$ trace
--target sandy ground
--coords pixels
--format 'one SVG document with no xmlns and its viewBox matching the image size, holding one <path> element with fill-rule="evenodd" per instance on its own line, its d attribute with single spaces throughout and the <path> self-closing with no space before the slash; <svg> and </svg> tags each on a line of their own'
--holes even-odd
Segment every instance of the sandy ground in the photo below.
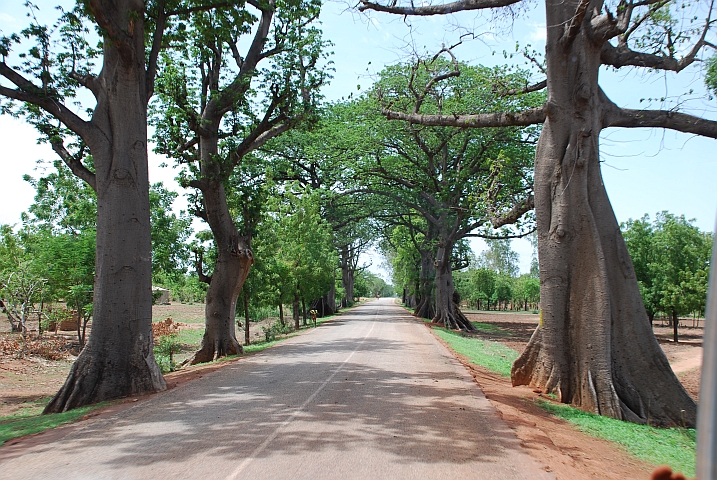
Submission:
<svg viewBox="0 0 717 480">
<path fill-rule="evenodd" d="M 16 359 L 14 355 L 4 355 L 0 348 L 0 416 L 10 415 L 24 408 L 33 406 L 35 402 L 54 395 L 63 384 L 75 357 L 68 355 L 66 359 L 57 361 L 30 356 Z M 188 304 L 175 303 L 167 305 L 153 305 L 153 321 L 158 322 L 170 318 L 183 329 L 199 330 L 204 328 L 204 304 Z M 269 318 L 259 322 L 250 322 L 250 338 L 252 343 L 263 340 L 265 336 L 262 327 L 267 327 L 278 319 Z M 46 338 L 64 338 L 69 344 L 77 344 L 77 335 L 73 332 L 43 333 Z M 4 315 L 0 314 L 0 341 L 10 330 L 8 321 Z M 195 348 L 186 348 L 176 356 L 175 361 L 180 362 L 192 354 Z M 244 330 L 237 329 L 237 338 L 243 345 L 244 339 Z M 37 321 L 28 324 L 31 331 L 37 331 Z M 179 376 L 179 379 L 192 378 L 192 375 Z M 292 320 L 285 317 L 286 322 Z M 91 323 L 87 335 L 91 329 Z"/>
</svg>

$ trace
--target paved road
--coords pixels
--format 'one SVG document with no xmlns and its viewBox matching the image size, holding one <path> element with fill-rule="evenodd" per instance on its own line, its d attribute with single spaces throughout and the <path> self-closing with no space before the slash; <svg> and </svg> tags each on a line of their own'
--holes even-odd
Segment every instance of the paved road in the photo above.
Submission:
<svg viewBox="0 0 717 480">
<path fill-rule="evenodd" d="M 467 373 L 427 329 L 387 298 L 363 305 L 310 332 L 148 400 L 106 418 L 91 419 L 42 444 L 9 454 L 0 448 L 0 478 L 67 479 L 127 478 L 134 479 L 174 478 L 201 479 L 409 479 L 531 479 L 552 478 L 527 454 Z"/>
</svg>

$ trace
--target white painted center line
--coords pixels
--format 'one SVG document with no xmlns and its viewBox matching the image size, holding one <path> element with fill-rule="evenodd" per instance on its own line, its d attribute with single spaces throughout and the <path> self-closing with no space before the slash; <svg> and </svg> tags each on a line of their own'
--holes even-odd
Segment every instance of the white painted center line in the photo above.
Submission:
<svg viewBox="0 0 717 480">
<path fill-rule="evenodd" d="M 369 331 L 358 344 L 354 350 L 328 378 L 319 386 L 317 390 L 282 423 L 245 459 L 239 465 L 230 475 L 226 477 L 226 480 L 235 480 L 248 465 L 264 451 L 273 440 L 277 437 L 281 430 L 291 423 L 315 398 L 332 380 L 345 366 L 347 363 L 360 348 L 371 333 L 376 323 L 374 320 Z"/>
</svg>

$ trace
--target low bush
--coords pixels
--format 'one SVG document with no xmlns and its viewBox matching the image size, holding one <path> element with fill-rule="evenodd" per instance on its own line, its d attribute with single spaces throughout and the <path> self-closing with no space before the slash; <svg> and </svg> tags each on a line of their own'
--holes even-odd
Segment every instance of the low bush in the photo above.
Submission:
<svg viewBox="0 0 717 480">
<path fill-rule="evenodd" d="M 262 330 L 265 336 L 265 341 L 268 342 L 274 341 L 278 336 L 287 334 L 293 331 L 293 328 L 289 322 L 286 322 L 283 324 L 278 320 L 268 326 L 263 326 Z"/>
</svg>

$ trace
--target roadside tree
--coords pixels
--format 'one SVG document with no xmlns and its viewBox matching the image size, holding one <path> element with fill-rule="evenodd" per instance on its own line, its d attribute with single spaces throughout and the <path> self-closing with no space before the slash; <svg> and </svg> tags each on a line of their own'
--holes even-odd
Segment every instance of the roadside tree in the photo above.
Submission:
<svg viewBox="0 0 717 480">
<path fill-rule="evenodd" d="M 194 364 L 242 352 L 235 334 L 235 314 L 238 295 L 254 260 L 250 245 L 250 231 L 240 231 L 230 210 L 228 182 L 239 165 L 248 160 L 248 154 L 312 115 L 318 96 L 317 90 L 327 77 L 319 64 L 323 57 L 320 31 L 311 24 L 318 17 L 320 4 L 314 0 L 291 2 L 270 0 L 243 4 L 222 4 L 215 9 L 194 13 L 189 21 L 177 25 L 176 35 L 187 40 L 165 50 L 161 62 L 162 76 L 157 86 L 159 100 L 152 119 L 156 127 L 157 151 L 174 159 L 184 166 L 180 176 L 183 186 L 197 190 L 194 214 L 209 224 L 217 254 L 210 276 L 199 276 L 210 281 L 206 299 L 206 327 L 201 346 L 189 362 Z"/>
<path fill-rule="evenodd" d="M 147 163 L 147 104 L 153 92 L 157 57 L 162 46 L 165 26 L 183 7 L 180 1 L 98 0 L 79 3 L 71 11 L 60 10 L 60 19 L 54 27 L 42 26 L 36 19 L 34 5 L 28 3 L 30 24 L 20 32 L 0 38 L 0 75 L 8 82 L 0 88 L 0 96 L 22 104 L 2 103 L 2 112 L 20 115 L 37 128 L 71 170 L 97 192 L 97 241 L 94 319 L 91 337 L 73 366 L 64 386 L 47 406 L 44 412 L 60 412 L 98 401 L 161 390 L 167 387 L 153 356 L 151 334 L 151 250 Z M 95 101 L 94 106 L 77 115 L 73 102 L 79 89 L 85 89 Z M 90 45 L 93 29 L 103 37 L 98 49 Z M 92 166 L 86 163 L 88 151 L 92 154 Z"/>
<path fill-rule="evenodd" d="M 455 250 L 466 236 L 491 235 L 493 230 L 510 224 L 518 235 L 530 221 L 530 215 L 523 215 L 532 209 L 532 139 L 537 138 L 537 129 L 478 130 L 449 127 L 426 127 L 387 121 L 378 115 L 379 100 L 403 106 L 416 105 L 437 113 L 460 112 L 498 108 L 518 109 L 544 102 L 541 93 L 502 98 L 492 94 L 496 84 L 515 87 L 525 81 L 520 73 L 510 74 L 500 69 L 473 67 L 455 62 L 448 54 L 449 61 L 439 56 L 411 64 L 387 67 L 371 90 L 372 94 L 353 104 L 354 123 L 373 144 L 374 152 L 360 157 L 357 163 L 360 188 L 374 195 L 385 198 L 386 217 L 405 215 L 414 211 L 425 220 L 424 239 L 434 245 L 425 261 L 433 266 L 435 274 L 435 313 L 433 321 L 454 329 L 473 330 L 474 328 L 455 303 L 452 272 L 456 266 Z"/>
<path fill-rule="evenodd" d="M 537 328 L 525 351 L 514 363 L 511 376 L 514 385 L 530 384 L 557 395 L 559 400 L 596 413 L 632 422 L 695 426 L 697 406 L 681 385 L 651 332 L 632 265 L 600 175 L 599 132 L 608 127 L 658 127 L 717 138 L 717 122 L 672 110 L 635 110 L 618 107 L 601 89 L 598 79 L 601 66 L 647 68 L 656 71 L 682 71 L 697 60 L 705 47 L 715 45 L 708 38 L 713 23 L 711 2 L 705 9 L 702 3 L 684 4 L 654 0 L 645 2 L 605 2 L 601 0 L 545 1 L 547 27 L 545 80 L 523 86 L 526 91 L 548 86 L 548 100 L 542 108 L 507 114 L 503 110 L 469 115 L 445 115 L 391 107 L 383 112 L 390 118 L 426 125 L 448 125 L 470 127 L 496 127 L 544 122 L 536 154 L 535 169 L 535 209 L 538 229 L 543 323 Z M 502 2 L 461 0 L 445 3 L 415 5 L 396 1 L 385 3 L 363 0 L 360 8 L 402 15 L 432 15 L 518 5 L 521 0 L 507 0 Z"/>
</svg>

